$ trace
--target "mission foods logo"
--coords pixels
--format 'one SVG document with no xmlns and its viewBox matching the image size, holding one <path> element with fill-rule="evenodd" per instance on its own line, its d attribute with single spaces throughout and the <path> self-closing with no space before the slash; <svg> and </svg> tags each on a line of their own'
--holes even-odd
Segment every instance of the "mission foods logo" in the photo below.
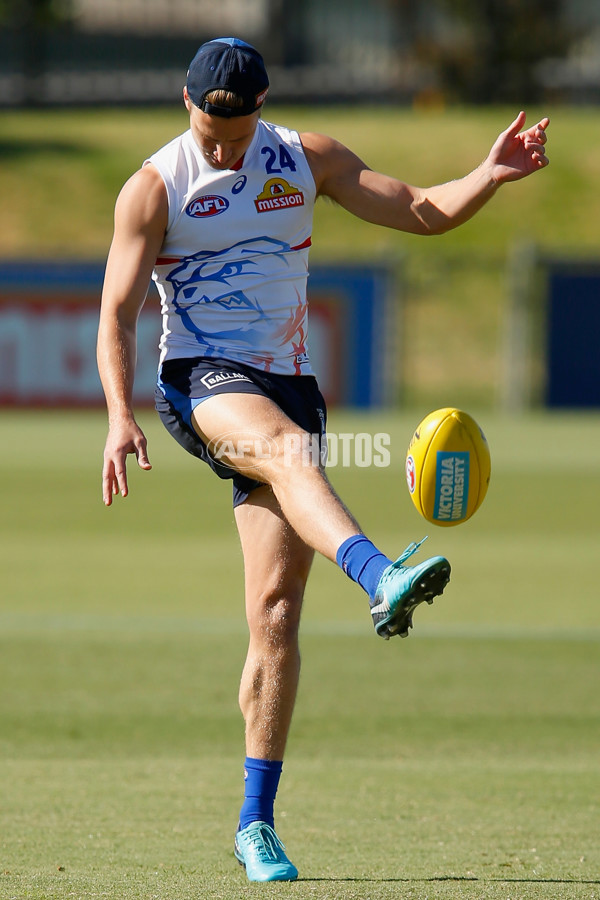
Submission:
<svg viewBox="0 0 600 900">
<path fill-rule="evenodd" d="M 185 210 L 188 216 L 195 218 L 201 218 L 214 216 L 223 213 L 229 206 L 229 201 L 225 198 L 218 195 L 205 195 L 194 199 L 189 203 Z"/>
<path fill-rule="evenodd" d="M 469 484 L 469 452 L 449 452 L 437 451 L 435 503 L 433 518 L 442 521 L 454 521 L 462 519 L 466 516 Z"/>
<path fill-rule="evenodd" d="M 285 179 L 278 177 L 274 177 L 266 182 L 262 191 L 255 200 L 256 209 L 259 213 L 297 206 L 304 206 L 304 195 L 299 189 L 291 185 Z"/>
</svg>

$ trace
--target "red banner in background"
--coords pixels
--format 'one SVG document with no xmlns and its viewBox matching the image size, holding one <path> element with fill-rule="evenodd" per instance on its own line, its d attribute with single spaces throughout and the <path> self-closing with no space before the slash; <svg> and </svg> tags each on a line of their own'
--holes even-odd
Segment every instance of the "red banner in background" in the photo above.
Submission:
<svg viewBox="0 0 600 900">
<path fill-rule="evenodd" d="M 98 307 L 88 298 L 73 296 L 69 300 L 49 294 L 42 300 L 25 295 L 13 300 L 0 295 L 0 404 L 15 406 L 90 406 L 103 404 L 103 395 L 97 369 L 95 348 L 98 323 Z M 158 356 L 158 341 L 160 326 L 160 315 L 155 301 L 151 309 L 148 303 L 140 317 L 138 331 L 138 368 L 136 377 L 135 398 L 138 403 L 148 403 L 155 380 Z"/>
<path fill-rule="evenodd" d="M 98 264 L 0 263 L 0 406 L 102 406 L 104 399 L 96 364 L 96 340 L 103 269 Z M 397 355 L 389 340 L 393 310 L 390 300 L 389 273 L 379 268 L 334 266 L 313 268 L 309 284 L 310 319 L 308 343 L 313 369 L 318 375 L 321 389 L 330 405 L 378 406 L 388 401 L 394 386 L 394 365 Z M 153 286 L 138 321 L 138 353 L 134 398 L 137 405 L 153 405 L 161 321 L 158 297 Z"/>
</svg>

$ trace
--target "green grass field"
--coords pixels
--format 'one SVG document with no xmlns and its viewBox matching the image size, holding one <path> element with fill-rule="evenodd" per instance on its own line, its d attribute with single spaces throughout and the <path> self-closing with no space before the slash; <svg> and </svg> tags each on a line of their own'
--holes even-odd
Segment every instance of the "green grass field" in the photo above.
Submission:
<svg viewBox="0 0 600 900">
<path fill-rule="evenodd" d="M 0 895 L 3 899 L 228 900 L 261 895 L 310 900 L 450 899 L 503 900 L 600 899 L 598 820 L 600 789 L 600 605 L 597 573 L 600 422 L 596 416 L 530 416 L 515 420 L 480 412 L 492 448 L 493 472 L 488 498 L 471 522 L 454 529 L 429 528 L 428 554 L 445 553 L 453 563 L 453 578 L 443 598 L 415 614 L 415 630 L 408 640 L 379 641 L 374 635 L 362 592 L 329 563 L 317 559 L 309 584 L 302 629 L 303 677 L 278 803 L 278 828 L 301 875 L 298 884 L 251 886 L 233 859 L 231 844 L 242 790 L 242 725 L 235 698 L 245 650 L 240 557 L 229 500 L 231 490 L 178 448 L 151 413 L 143 414 L 154 470 L 131 472 L 131 496 L 106 510 L 101 503 L 99 479 L 105 424 L 102 413 L 2 412 L 0 446 L 2 603 L 0 613 Z M 405 447 L 417 420 L 409 414 L 363 415 L 339 412 L 331 416 L 330 431 L 386 431 L 391 437 L 392 465 L 386 469 L 332 468 L 331 478 L 372 537 L 391 555 L 428 531 L 411 504 L 402 476 Z"/>
</svg>

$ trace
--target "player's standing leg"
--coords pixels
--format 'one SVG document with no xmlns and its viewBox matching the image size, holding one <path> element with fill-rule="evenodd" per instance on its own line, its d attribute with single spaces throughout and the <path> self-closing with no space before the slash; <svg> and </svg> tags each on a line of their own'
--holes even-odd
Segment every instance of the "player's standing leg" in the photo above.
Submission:
<svg viewBox="0 0 600 900">
<path fill-rule="evenodd" d="M 235 843 L 236 857 L 245 866 L 250 881 L 294 880 L 297 874 L 274 830 L 273 808 L 297 692 L 300 668 L 298 633 L 304 591 L 314 553 L 298 536 L 285 519 L 270 488 L 266 486 L 254 490 L 246 501 L 234 510 L 244 556 L 246 611 L 250 634 L 248 652 L 242 676 L 239 697 L 246 728 L 245 797 L 240 814 L 240 826 Z"/>
</svg>

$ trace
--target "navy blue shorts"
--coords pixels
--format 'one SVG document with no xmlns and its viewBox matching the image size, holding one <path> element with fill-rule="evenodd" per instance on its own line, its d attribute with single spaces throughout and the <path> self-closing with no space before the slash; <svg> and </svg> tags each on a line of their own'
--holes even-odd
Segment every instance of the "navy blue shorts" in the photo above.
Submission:
<svg viewBox="0 0 600 900">
<path fill-rule="evenodd" d="M 174 438 L 191 454 L 207 463 L 220 478 L 233 480 L 233 506 L 238 506 L 246 500 L 250 491 L 264 484 L 245 475 L 211 455 L 206 446 L 192 426 L 192 413 L 196 406 L 210 396 L 225 393 L 247 393 L 265 396 L 274 402 L 293 422 L 310 435 L 318 435 L 322 440 L 326 429 L 326 403 L 313 376 L 303 376 L 272 374 L 238 363 L 219 358 L 196 357 L 167 360 L 160 369 L 155 394 L 155 406 L 164 425 Z"/>
</svg>

